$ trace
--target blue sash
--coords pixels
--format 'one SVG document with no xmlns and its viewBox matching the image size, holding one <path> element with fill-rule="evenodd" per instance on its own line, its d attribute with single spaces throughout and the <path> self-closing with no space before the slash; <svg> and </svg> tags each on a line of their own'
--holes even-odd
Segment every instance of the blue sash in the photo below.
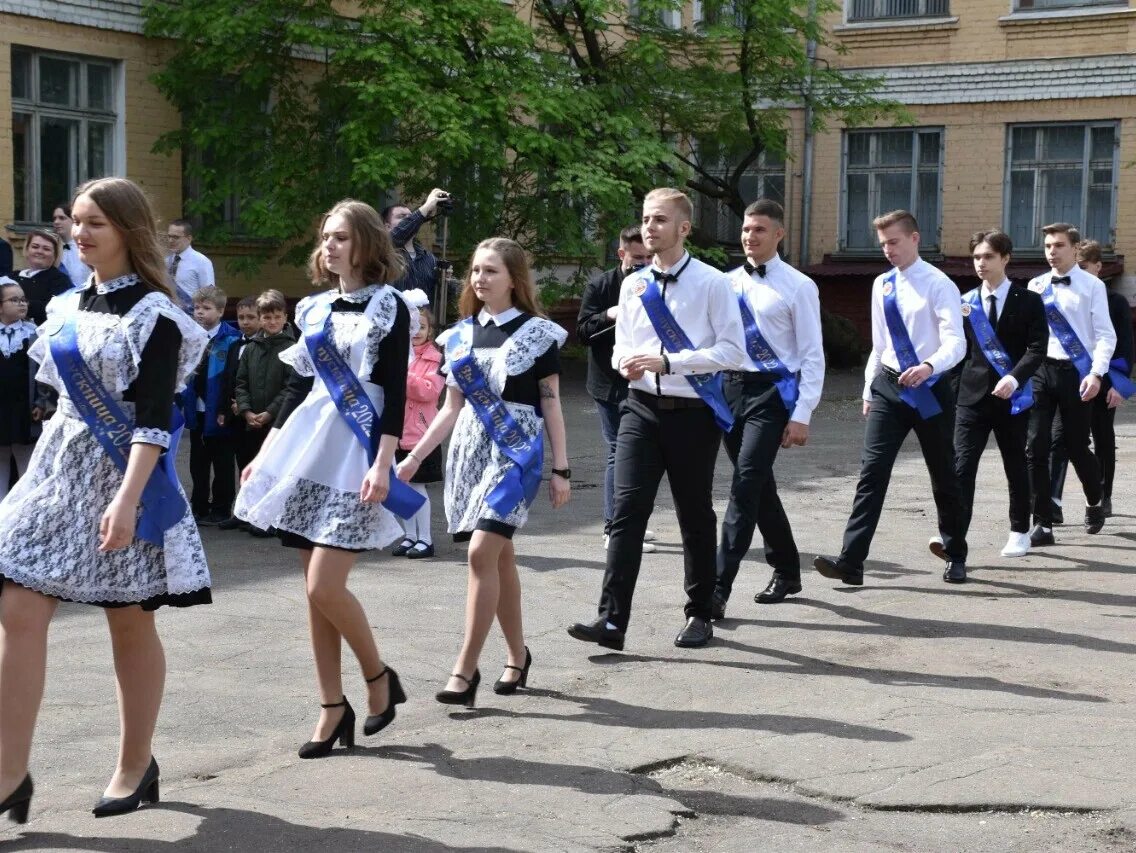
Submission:
<svg viewBox="0 0 1136 853">
<path fill-rule="evenodd" d="M 1004 347 L 997 337 L 987 315 L 983 312 L 978 289 L 972 291 L 963 298 L 964 304 L 970 308 L 966 315 L 976 339 L 983 353 L 1000 377 L 1009 376 L 1013 366 Z M 1026 381 L 1011 396 L 1011 414 L 1016 415 L 1033 405 L 1032 382 Z"/>
<path fill-rule="evenodd" d="M 1055 291 L 1051 280 L 1041 294 L 1043 301 L 1047 319 L 1051 332 L 1055 336 L 1078 371 L 1079 377 L 1083 380 L 1092 370 L 1092 361 L 1090 355 L 1069 323 L 1057 306 Z"/>
<path fill-rule="evenodd" d="M 883 281 L 883 304 L 885 319 L 892 345 L 902 372 L 921 364 L 899 310 L 896 297 L 896 273 L 894 269 Z M 939 377 L 932 376 L 927 382 L 917 388 L 901 387 L 899 397 L 908 405 L 916 409 L 923 420 L 940 414 L 942 409 L 930 388 Z"/>
<path fill-rule="evenodd" d="M 735 291 L 737 297 L 746 338 L 747 351 L 750 358 L 765 372 L 776 374 L 781 377 L 775 384 L 786 408 L 791 416 L 799 396 L 799 384 L 798 377 L 790 372 L 774 351 L 759 329 L 743 288 Z"/>
<path fill-rule="evenodd" d="M 129 456 L 134 425 L 120 406 L 111 396 L 95 372 L 85 363 L 78 349 L 74 315 L 52 333 L 49 346 L 60 377 L 77 412 L 118 469 L 125 473 Z M 183 423 L 175 407 L 172 412 L 170 447 L 162 453 L 142 492 L 140 501 L 142 510 L 136 529 L 136 536 L 160 548 L 164 545 L 164 532 L 180 522 L 187 512 L 187 504 L 180 491 L 174 464 Z"/>
<path fill-rule="evenodd" d="M 522 430 L 500 396 L 492 390 L 473 353 L 472 342 L 473 318 L 466 318 L 455 328 L 446 344 L 446 352 L 451 372 L 459 388 L 497 447 L 514 463 L 486 498 L 489 507 L 505 518 L 523 501 L 526 507 L 531 505 L 540 486 L 543 461 L 543 435 L 529 436 Z"/>
<path fill-rule="evenodd" d="M 1126 400 L 1136 393 L 1136 384 L 1129 378 L 1130 366 L 1125 358 L 1116 358 L 1111 361 L 1108 375 L 1112 383 L 1112 387 Z"/>
<path fill-rule="evenodd" d="M 303 339 L 315 370 L 324 384 L 340 415 L 366 451 L 368 462 L 373 464 L 377 456 L 380 437 L 378 426 L 380 414 L 357 376 L 335 346 L 332 339 L 330 302 L 316 301 L 306 312 L 301 321 L 304 327 Z M 388 495 L 381 503 L 387 510 L 404 519 L 412 518 L 425 501 L 425 497 L 397 478 L 392 467 Z"/>
<path fill-rule="evenodd" d="M 655 280 L 647 273 L 640 273 L 640 283 L 644 288 L 639 295 L 649 319 L 664 348 L 670 353 L 695 349 L 694 345 L 681 328 L 665 303 Z M 687 381 L 703 401 L 711 408 L 716 422 L 721 430 L 728 432 L 732 429 L 734 418 L 725 397 L 720 373 L 685 375 Z"/>
</svg>

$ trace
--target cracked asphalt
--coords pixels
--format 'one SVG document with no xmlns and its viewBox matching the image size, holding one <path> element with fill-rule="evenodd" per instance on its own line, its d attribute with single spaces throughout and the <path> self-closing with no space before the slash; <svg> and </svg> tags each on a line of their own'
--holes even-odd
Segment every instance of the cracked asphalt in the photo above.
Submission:
<svg viewBox="0 0 1136 853">
<path fill-rule="evenodd" d="M 209 529 L 203 532 L 215 582 L 214 605 L 159 614 L 169 662 L 167 693 L 154 750 L 162 768 L 162 803 L 122 818 L 96 821 L 88 813 L 114 765 L 118 729 L 106 621 L 93 609 L 66 605 L 52 628 L 47 691 L 33 757 L 36 792 L 28 825 L 0 825 L 0 850 L 112 851 L 646 851 L 1115 851 L 1136 849 L 1136 787 L 1133 782 L 1136 531 L 1136 420 L 1121 412 L 1116 515 L 1097 537 L 1074 525 L 1058 529 L 1058 545 L 1016 561 L 997 556 L 1007 531 L 1005 487 L 995 449 L 984 460 L 971 539 L 971 582 L 948 587 L 925 542 L 935 531 L 929 483 L 913 436 L 899 459 L 862 589 L 842 588 L 806 569 L 803 593 L 775 607 L 751 603 L 769 576 L 757 547 L 739 577 L 728 617 L 707 650 L 679 650 L 671 642 L 682 621 L 682 556 L 670 494 L 663 488 L 652 526 L 659 534 L 659 552 L 645 556 L 626 652 L 607 654 L 566 637 L 565 625 L 593 615 L 602 573 L 602 456 L 595 410 L 577 377 L 564 385 L 575 493 L 569 507 L 554 513 L 543 494 L 517 541 L 533 667 L 528 691 L 501 698 L 488 689 L 505 655 L 500 635 L 492 634 L 481 664 L 485 683 L 474 712 L 454 711 L 435 703 L 461 639 L 465 586 L 464 553 L 441 535 L 438 559 L 414 562 L 372 553 L 356 568 L 351 585 L 368 610 L 386 660 L 399 671 L 410 699 L 389 729 L 325 760 L 300 761 L 294 751 L 309 735 L 317 711 L 301 583 L 294 555 L 270 541 Z M 856 374 L 831 374 L 808 447 L 781 452 L 776 475 L 804 558 L 837 551 L 857 474 L 861 434 Z M 362 705 L 362 680 L 345 654 L 347 695 Z M 720 514 L 728 497 L 728 465 L 721 453 L 715 500 Z M 442 527 L 439 491 L 435 493 L 436 534 Z"/>
</svg>

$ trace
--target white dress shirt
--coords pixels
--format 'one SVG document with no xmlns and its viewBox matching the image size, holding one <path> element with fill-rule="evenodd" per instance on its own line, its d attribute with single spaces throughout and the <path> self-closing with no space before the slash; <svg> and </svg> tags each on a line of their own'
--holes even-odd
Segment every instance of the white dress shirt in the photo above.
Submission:
<svg viewBox="0 0 1136 853">
<path fill-rule="evenodd" d="M 671 373 L 658 376 L 658 389 L 655 373 L 648 371 L 640 378 L 629 382 L 630 387 L 645 392 L 667 396 L 694 398 L 699 396 L 683 376 L 743 369 L 748 362 L 740 314 L 729 278 L 717 270 L 685 253 L 667 272 L 678 275 L 678 280 L 660 286 L 666 305 L 679 325 L 694 345 L 694 349 L 667 354 Z M 655 271 L 661 272 L 653 264 L 626 277 L 621 285 L 612 362 L 617 369 L 623 359 L 636 354 L 660 355 L 663 348 L 640 298 L 639 286 L 651 280 Z"/>
<path fill-rule="evenodd" d="M 747 273 L 743 265 L 728 274 L 736 290 L 745 294 L 759 330 L 774 352 L 790 372 L 799 375 L 799 396 L 790 419 L 807 425 L 820 399 L 825 370 L 818 289 L 812 280 L 775 255 L 765 263 L 765 277 Z M 761 369 L 747 354 L 745 370 L 756 371 Z"/>
<path fill-rule="evenodd" d="M 176 273 L 175 283 L 183 304 L 192 305 L 192 296 L 195 291 L 203 287 L 215 286 L 214 264 L 205 256 L 190 246 L 181 254 Z M 166 260 L 168 270 L 173 263 L 174 255 L 170 254 Z"/>
<path fill-rule="evenodd" d="M 1093 359 L 1091 372 L 1099 377 L 1105 376 L 1116 345 L 1116 333 L 1111 321 L 1108 309 L 1106 288 L 1101 280 L 1074 265 L 1067 274 L 1072 282 L 1068 285 L 1053 285 L 1056 305 Z M 1054 359 L 1069 360 L 1068 354 L 1050 328 L 1047 356 Z M 1043 294 L 1051 280 L 1058 275 L 1054 270 L 1033 278 L 1028 285 L 1029 289 L 1039 294 Z"/>
<path fill-rule="evenodd" d="M 871 400 L 871 384 L 884 367 L 903 372 L 891 342 L 884 314 L 883 290 L 884 280 L 895 273 L 895 288 L 897 307 L 911 340 L 918 359 L 931 365 L 935 376 L 945 373 L 961 361 L 966 351 L 966 341 L 962 325 L 961 302 L 959 290 L 949 277 L 919 257 L 905 270 L 894 269 L 874 279 L 871 296 L 872 348 L 865 370 L 864 400 Z"/>
<path fill-rule="evenodd" d="M 994 295 L 996 316 L 1000 321 L 1011 286 L 1010 280 L 1006 278 L 992 291 L 986 281 L 978 288 L 982 313 L 988 316 L 989 310 L 989 296 Z M 1012 373 L 1008 373 L 1002 378 L 1010 383 L 1014 391 L 1018 389 L 1019 383 Z M 969 298 L 969 291 L 963 298 Z"/>
<path fill-rule="evenodd" d="M 68 242 L 63 244 L 59 265 L 68 276 L 75 287 L 80 287 L 86 284 L 92 272 L 91 268 L 84 264 L 80 259 L 78 250 L 74 242 Z"/>
</svg>

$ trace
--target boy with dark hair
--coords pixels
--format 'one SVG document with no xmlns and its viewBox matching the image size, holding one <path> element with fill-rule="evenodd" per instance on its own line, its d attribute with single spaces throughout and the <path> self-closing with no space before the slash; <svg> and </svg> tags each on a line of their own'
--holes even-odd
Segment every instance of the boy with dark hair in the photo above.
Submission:
<svg viewBox="0 0 1136 853">
<path fill-rule="evenodd" d="M 226 294 L 217 287 L 202 287 L 192 294 L 194 319 L 209 334 L 209 342 L 196 371 L 190 379 L 182 396 L 183 411 L 190 436 L 190 468 L 192 483 L 191 507 L 198 524 L 215 524 L 229 519 L 236 489 L 233 430 L 224 424 L 223 412 L 227 407 L 224 378 L 225 366 L 230 346 L 240 333 L 221 319 L 227 303 Z"/>
<path fill-rule="evenodd" d="M 236 376 L 240 358 L 250 341 L 260 330 L 260 323 L 257 311 L 257 297 L 250 295 L 241 298 L 237 305 L 237 325 L 241 335 L 230 343 L 224 369 L 224 394 L 225 406 L 218 416 L 218 423 L 233 430 L 237 476 L 256 454 L 256 448 L 249 454 L 250 439 L 243 418 L 239 417 L 235 395 Z M 246 528 L 247 524 L 233 516 L 217 524 L 219 528 L 225 530 Z"/>
</svg>

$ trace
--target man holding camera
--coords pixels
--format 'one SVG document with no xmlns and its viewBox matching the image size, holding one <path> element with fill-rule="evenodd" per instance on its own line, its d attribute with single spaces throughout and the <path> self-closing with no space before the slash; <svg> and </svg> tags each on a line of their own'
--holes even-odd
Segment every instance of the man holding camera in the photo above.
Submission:
<svg viewBox="0 0 1136 853">
<path fill-rule="evenodd" d="M 448 192 L 436 187 L 430 193 L 427 199 L 418 210 L 412 211 L 408 206 L 397 204 L 382 209 L 381 215 L 389 231 L 393 245 L 401 255 L 405 266 L 405 275 L 391 285 L 399 290 L 421 289 L 429 294 L 434 293 L 438 262 L 435 256 L 416 239 L 416 235 L 425 222 L 435 217 L 439 212 L 446 216 L 452 209 L 454 201 Z"/>
</svg>

